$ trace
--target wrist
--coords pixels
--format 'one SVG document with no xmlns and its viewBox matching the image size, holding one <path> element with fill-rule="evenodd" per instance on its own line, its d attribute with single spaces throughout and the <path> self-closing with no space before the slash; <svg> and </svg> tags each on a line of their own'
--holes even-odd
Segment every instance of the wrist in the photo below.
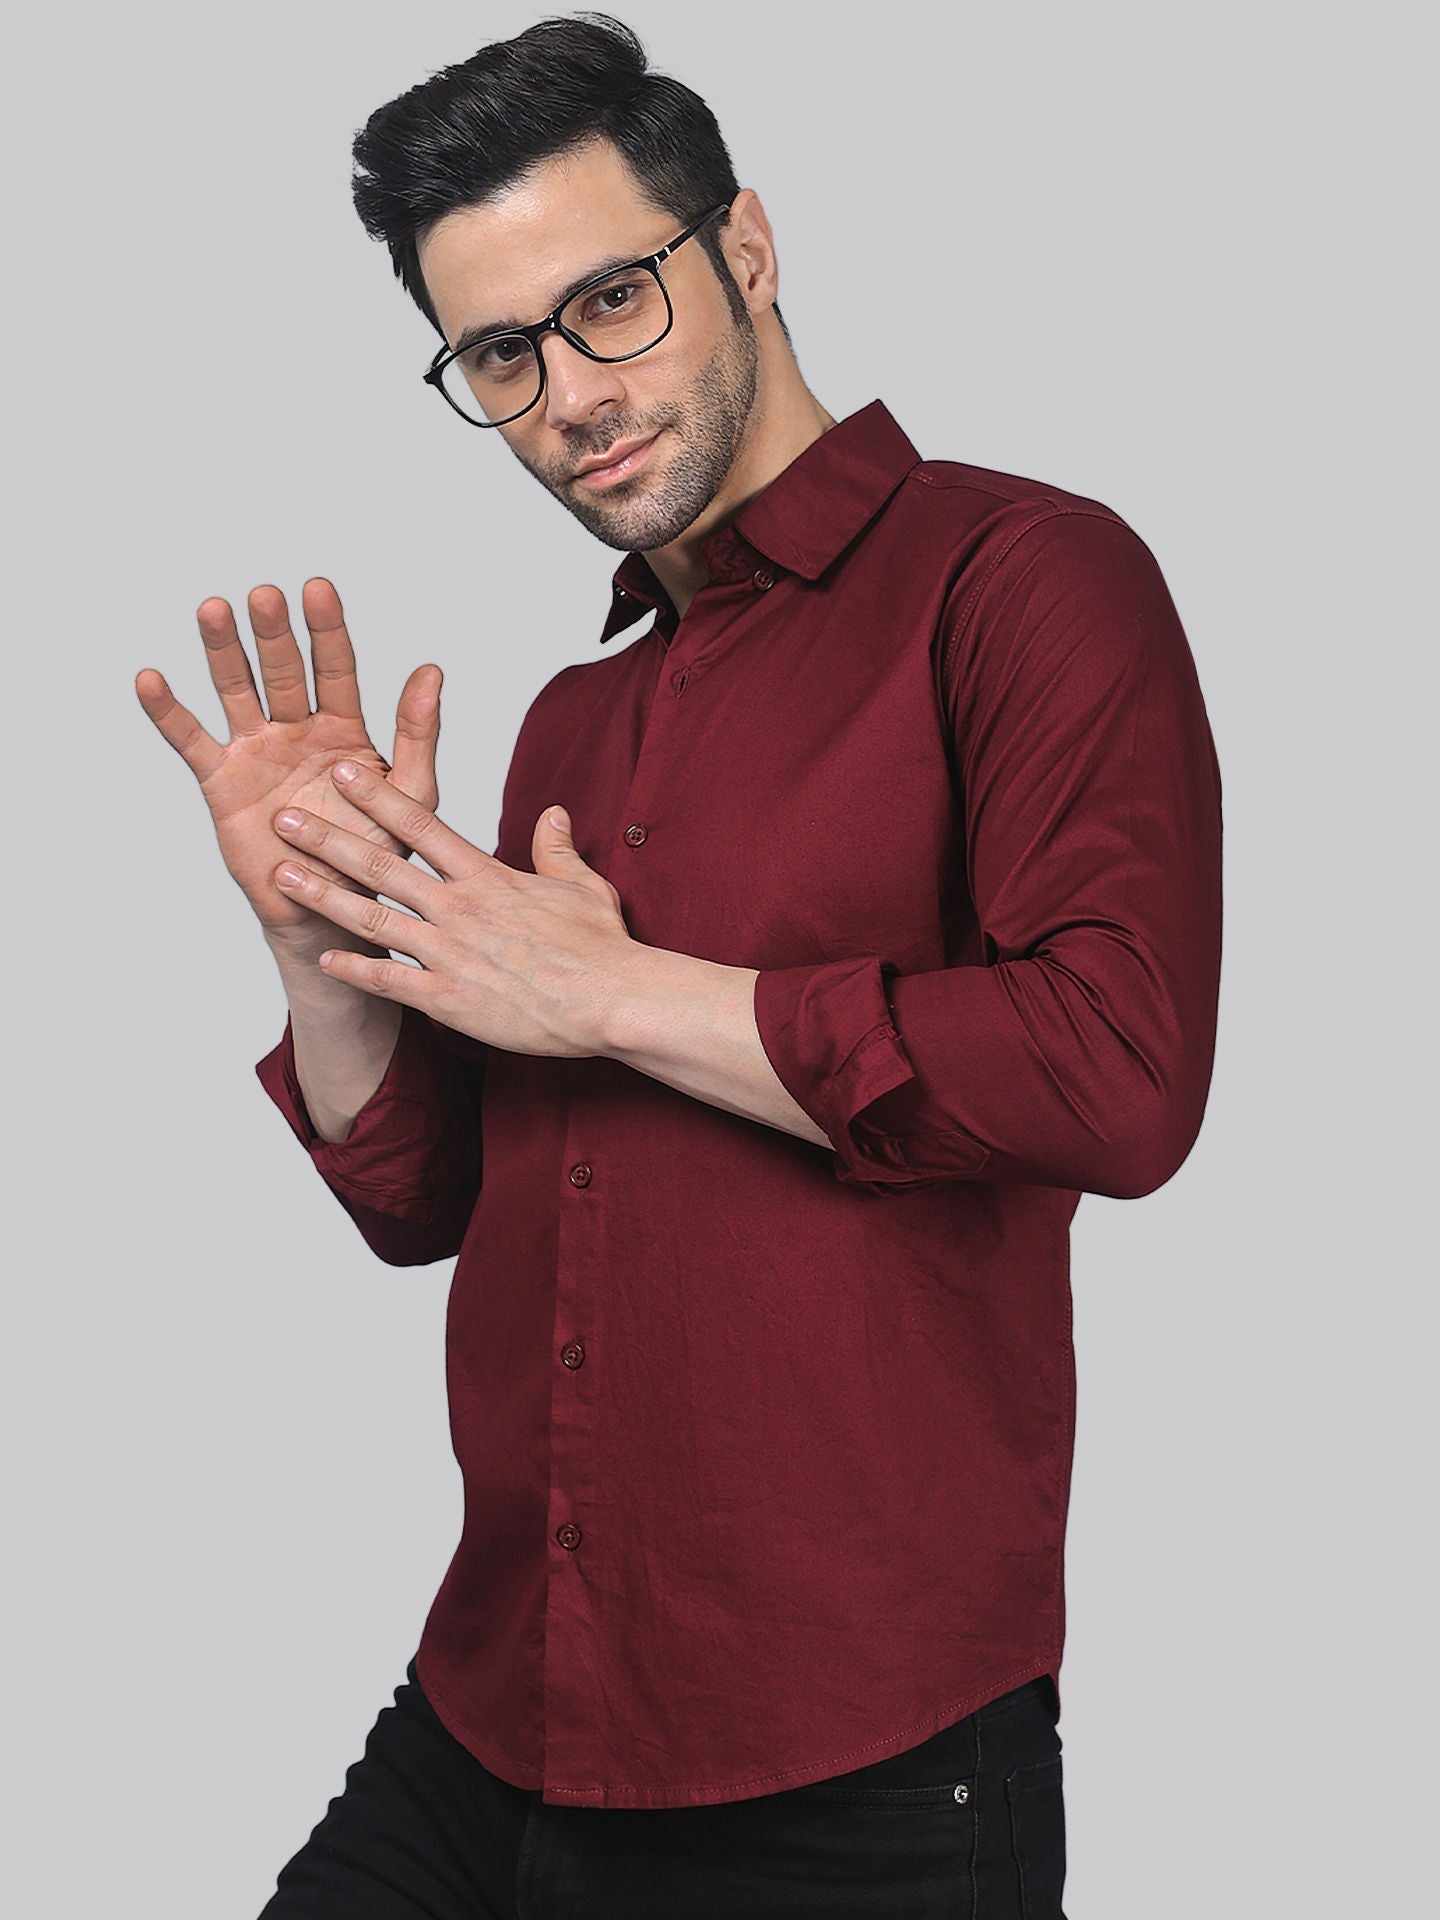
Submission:
<svg viewBox="0 0 1440 1920">
<path fill-rule="evenodd" d="M 355 951 L 373 957 L 389 958 L 389 950 L 382 948 L 331 923 L 321 921 L 318 925 L 304 925 L 293 928 L 261 924 L 263 937 L 279 963 L 296 962 L 316 965 L 321 954 L 329 950 Z"/>
<path fill-rule="evenodd" d="M 319 963 L 321 953 L 331 950 L 354 951 L 373 958 L 390 958 L 389 951 L 333 926 L 318 932 L 306 928 L 293 932 L 264 926 L 264 938 L 276 962 L 287 996 L 293 1005 L 300 1003 L 318 1010 L 373 1002 L 373 996 L 326 973 Z"/>
<path fill-rule="evenodd" d="M 656 980 L 653 964 L 664 952 L 632 940 L 624 955 L 624 961 L 609 977 L 606 993 L 594 1013 L 594 1030 L 588 1041 L 598 1055 L 622 1060 L 642 1049 L 655 1021 Z"/>
<path fill-rule="evenodd" d="M 664 1054 L 681 1028 L 708 1027 L 728 1019 L 737 994 L 748 1003 L 753 994 L 754 970 L 738 968 L 634 941 L 599 1014 L 599 1052 L 631 1064 Z"/>
</svg>

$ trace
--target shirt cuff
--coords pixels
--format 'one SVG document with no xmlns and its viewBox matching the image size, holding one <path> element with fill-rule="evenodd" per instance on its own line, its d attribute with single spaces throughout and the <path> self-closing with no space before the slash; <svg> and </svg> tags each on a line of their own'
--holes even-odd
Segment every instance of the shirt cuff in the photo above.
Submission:
<svg viewBox="0 0 1440 1920">
<path fill-rule="evenodd" d="M 915 1070 L 893 1020 L 885 984 L 899 969 L 875 956 L 760 971 L 755 982 L 754 1013 L 763 1049 L 782 1084 L 831 1142 L 835 1177 L 842 1183 L 890 1187 L 932 1185 L 943 1179 L 978 1175 L 990 1151 L 970 1134 L 957 1130 L 909 1132 L 868 1125 L 861 1116 L 875 1101 L 917 1080 Z M 904 1106 L 903 1096 L 887 1105 L 891 1117 Z"/>
<path fill-rule="evenodd" d="M 292 1022 L 288 1017 L 280 1043 L 255 1065 L 257 1075 L 327 1184 L 343 1199 L 401 1220 L 428 1220 L 449 1181 L 452 1154 L 473 1130 L 473 1119 L 457 1079 L 456 1064 L 435 1022 L 407 1004 L 384 1077 L 355 1118 L 343 1143 L 326 1142 L 315 1131 L 296 1073 Z M 467 1107 L 463 1116 L 457 1114 L 457 1100 Z"/>
</svg>

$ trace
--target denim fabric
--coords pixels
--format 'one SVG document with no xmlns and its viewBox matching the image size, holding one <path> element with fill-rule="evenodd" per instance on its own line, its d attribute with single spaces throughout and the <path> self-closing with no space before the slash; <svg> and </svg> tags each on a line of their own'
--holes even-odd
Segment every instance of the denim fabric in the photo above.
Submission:
<svg viewBox="0 0 1440 1920">
<path fill-rule="evenodd" d="M 382 1710 L 344 1786 L 306 1843 L 283 1868 L 261 1920 L 739 1920 L 1061 1920 L 1065 1856 L 1061 1750 L 1054 1685 L 1044 1676 L 998 1698 L 913 1749 L 825 1781 L 749 1800 L 695 1808 L 638 1810 L 561 1808 L 495 1777 L 451 1737 L 424 1696 L 412 1661 L 392 1705 Z"/>
</svg>

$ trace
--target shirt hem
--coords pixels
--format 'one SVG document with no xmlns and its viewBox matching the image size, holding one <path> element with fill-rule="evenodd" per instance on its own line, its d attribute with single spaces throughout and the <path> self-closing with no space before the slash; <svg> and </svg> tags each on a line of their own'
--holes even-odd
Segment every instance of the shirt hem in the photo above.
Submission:
<svg viewBox="0 0 1440 1920">
<path fill-rule="evenodd" d="M 1012 1690 L 1043 1676 L 1050 1675 L 1057 1688 L 1062 1649 L 1055 1648 L 992 1682 L 988 1682 L 948 1706 L 939 1708 L 908 1728 L 837 1757 L 742 1781 L 648 1787 L 636 1784 L 565 1786 L 545 1781 L 542 1770 L 518 1764 L 487 1738 L 462 1730 L 459 1718 L 431 1684 L 418 1653 L 415 1667 L 424 1691 L 452 1736 L 488 1769 L 512 1786 L 538 1793 L 544 1805 L 641 1810 L 692 1807 L 744 1801 L 831 1780 L 858 1767 L 905 1752 Z"/>
</svg>

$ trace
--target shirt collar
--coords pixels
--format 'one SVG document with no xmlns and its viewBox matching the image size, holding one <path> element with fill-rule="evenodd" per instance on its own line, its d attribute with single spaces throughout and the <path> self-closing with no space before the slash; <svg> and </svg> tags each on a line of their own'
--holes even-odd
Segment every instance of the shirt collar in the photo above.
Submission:
<svg viewBox="0 0 1440 1920">
<path fill-rule="evenodd" d="M 749 569 L 749 549 L 806 580 L 816 580 L 870 521 L 921 456 L 882 401 L 876 400 L 835 424 L 811 443 L 727 524 L 710 535 L 699 549 L 712 580 L 736 576 Z M 668 598 L 642 553 L 629 552 L 614 572 L 610 611 L 600 636 L 601 645 L 654 609 L 674 615 Z"/>
</svg>

